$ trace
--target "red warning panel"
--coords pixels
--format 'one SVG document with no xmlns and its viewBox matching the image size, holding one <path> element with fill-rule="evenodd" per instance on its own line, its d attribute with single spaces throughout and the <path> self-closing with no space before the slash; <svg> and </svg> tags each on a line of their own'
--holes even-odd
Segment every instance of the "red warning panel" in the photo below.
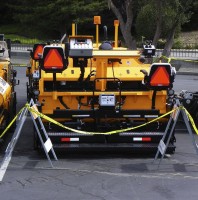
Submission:
<svg viewBox="0 0 198 200">
<path fill-rule="evenodd" d="M 159 66 L 153 74 L 150 81 L 150 85 L 153 86 L 169 86 L 170 82 L 170 76 L 168 72 L 167 71 L 165 66 Z"/>
<path fill-rule="evenodd" d="M 58 46 L 54 47 L 55 46 L 45 46 L 43 50 L 43 56 L 41 60 L 41 69 L 42 69 L 46 72 L 57 72 L 55 73 L 62 72 L 65 68 L 66 70 L 67 65 L 67 61 L 64 54 L 64 49 L 62 47 Z"/>
<path fill-rule="evenodd" d="M 39 59 L 39 53 L 41 55 L 43 51 L 44 46 L 42 45 L 37 45 L 34 52 L 34 59 L 37 60 Z"/>
<path fill-rule="evenodd" d="M 57 49 L 50 49 L 44 60 L 44 68 L 46 69 L 50 69 L 48 68 L 53 69 L 51 68 L 58 69 L 63 68 L 63 59 L 59 53 Z"/>
<path fill-rule="evenodd" d="M 32 50 L 31 55 L 32 59 L 36 60 L 40 60 L 41 56 L 43 52 L 44 46 L 47 44 L 38 43 L 40 44 L 34 44 L 33 51 Z"/>
</svg>

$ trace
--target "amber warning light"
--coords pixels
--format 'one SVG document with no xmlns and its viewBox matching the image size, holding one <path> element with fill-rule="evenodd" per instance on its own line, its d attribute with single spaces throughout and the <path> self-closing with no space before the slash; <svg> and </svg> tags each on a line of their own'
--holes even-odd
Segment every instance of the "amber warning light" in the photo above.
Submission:
<svg viewBox="0 0 198 200">
<path fill-rule="evenodd" d="M 94 16 L 94 24 L 98 25 L 101 24 L 101 17 L 99 16 Z"/>
</svg>

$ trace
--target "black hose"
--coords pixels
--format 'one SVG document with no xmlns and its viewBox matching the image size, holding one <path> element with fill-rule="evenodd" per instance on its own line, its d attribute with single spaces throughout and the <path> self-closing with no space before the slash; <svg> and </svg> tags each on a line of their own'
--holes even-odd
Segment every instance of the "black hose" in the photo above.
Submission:
<svg viewBox="0 0 198 200">
<path fill-rule="evenodd" d="M 58 96 L 58 98 L 60 102 L 66 109 L 70 109 L 63 100 L 63 97 L 62 96 Z"/>
<path fill-rule="evenodd" d="M 80 69 L 81 73 L 79 78 L 78 81 L 81 82 L 83 81 L 84 77 L 85 70 L 84 63 L 83 61 L 80 61 Z"/>
</svg>

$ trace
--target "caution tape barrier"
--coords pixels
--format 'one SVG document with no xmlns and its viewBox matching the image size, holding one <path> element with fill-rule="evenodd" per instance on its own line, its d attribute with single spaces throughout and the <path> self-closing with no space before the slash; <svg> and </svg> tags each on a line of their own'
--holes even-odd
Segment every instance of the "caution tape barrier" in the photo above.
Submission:
<svg viewBox="0 0 198 200">
<path fill-rule="evenodd" d="M 169 113 L 166 113 L 161 116 L 150 121 L 143 124 L 137 126 L 124 129 L 116 130 L 102 133 L 94 132 L 89 132 L 77 130 L 69 127 L 65 126 L 51 118 L 39 112 L 33 108 L 28 105 L 27 106 L 27 107 L 29 111 L 34 113 L 40 117 L 50 122 L 63 128 L 77 133 L 86 134 L 92 134 L 90 135 L 96 134 L 109 135 L 132 130 L 145 126 L 158 120 L 170 114 L 179 108 L 177 108 L 168 112 Z"/>
<path fill-rule="evenodd" d="M 1 139 L 10 128 L 16 120 L 20 114 L 21 114 L 25 107 L 23 107 L 13 119 L 5 129 L 3 132 L 0 136 Z"/>
<path fill-rule="evenodd" d="M 186 114 L 188 117 L 194 130 L 198 136 L 198 130 L 194 122 L 194 120 L 190 114 L 186 109 L 187 108 L 182 107 L 181 109 L 184 109 Z"/>
<path fill-rule="evenodd" d="M 78 130 L 65 126 L 64 125 L 49 117 L 43 114 L 38 111 L 33 107 L 29 107 L 31 106 L 28 104 L 26 104 L 18 113 L 6 128 L 0 136 L 1 139 L 12 125 L 17 118 L 26 107 L 32 113 L 33 113 L 38 116 L 58 126 L 71 131 L 74 132 L 84 134 L 88 134 L 92 135 L 96 134 L 109 135 L 115 134 L 132 130 L 137 129 L 141 127 L 145 126 L 154 122 L 160 119 L 165 117 L 165 116 L 169 115 L 174 112 L 180 109 L 184 109 L 190 121 L 193 128 L 197 135 L 198 135 L 198 130 L 191 115 L 190 114 L 183 106 L 178 107 L 166 113 L 161 116 L 143 124 L 133 127 L 131 127 L 123 129 L 106 132 L 102 133 L 94 132 L 89 132 Z"/>
</svg>

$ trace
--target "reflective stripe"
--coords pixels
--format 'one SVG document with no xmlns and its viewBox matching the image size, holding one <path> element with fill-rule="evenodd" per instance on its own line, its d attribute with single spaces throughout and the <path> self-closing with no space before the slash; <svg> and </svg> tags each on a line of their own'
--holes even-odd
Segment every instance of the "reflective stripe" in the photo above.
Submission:
<svg viewBox="0 0 198 200">
<path fill-rule="evenodd" d="M 72 115 L 72 117 L 90 117 L 90 115 L 85 115 L 87 114 L 83 115 Z"/>
<path fill-rule="evenodd" d="M 140 115 L 123 115 L 123 117 L 128 117 L 131 118 L 129 117 L 134 118 L 140 118 L 142 116 Z"/>
<path fill-rule="evenodd" d="M 139 138 L 133 138 L 133 141 L 142 141 L 142 138 L 138 137 Z"/>
<path fill-rule="evenodd" d="M 78 142 L 79 140 L 79 138 L 61 138 L 61 142 Z"/>
<path fill-rule="evenodd" d="M 135 137 L 134 136 L 133 141 L 137 141 L 150 142 L 151 140 L 151 138 L 149 137 Z"/>
<path fill-rule="evenodd" d="M 159 116 L 157 115 L 146 115 L 143 117 L 148 118 L 157 118 Z"/>
</svg>

